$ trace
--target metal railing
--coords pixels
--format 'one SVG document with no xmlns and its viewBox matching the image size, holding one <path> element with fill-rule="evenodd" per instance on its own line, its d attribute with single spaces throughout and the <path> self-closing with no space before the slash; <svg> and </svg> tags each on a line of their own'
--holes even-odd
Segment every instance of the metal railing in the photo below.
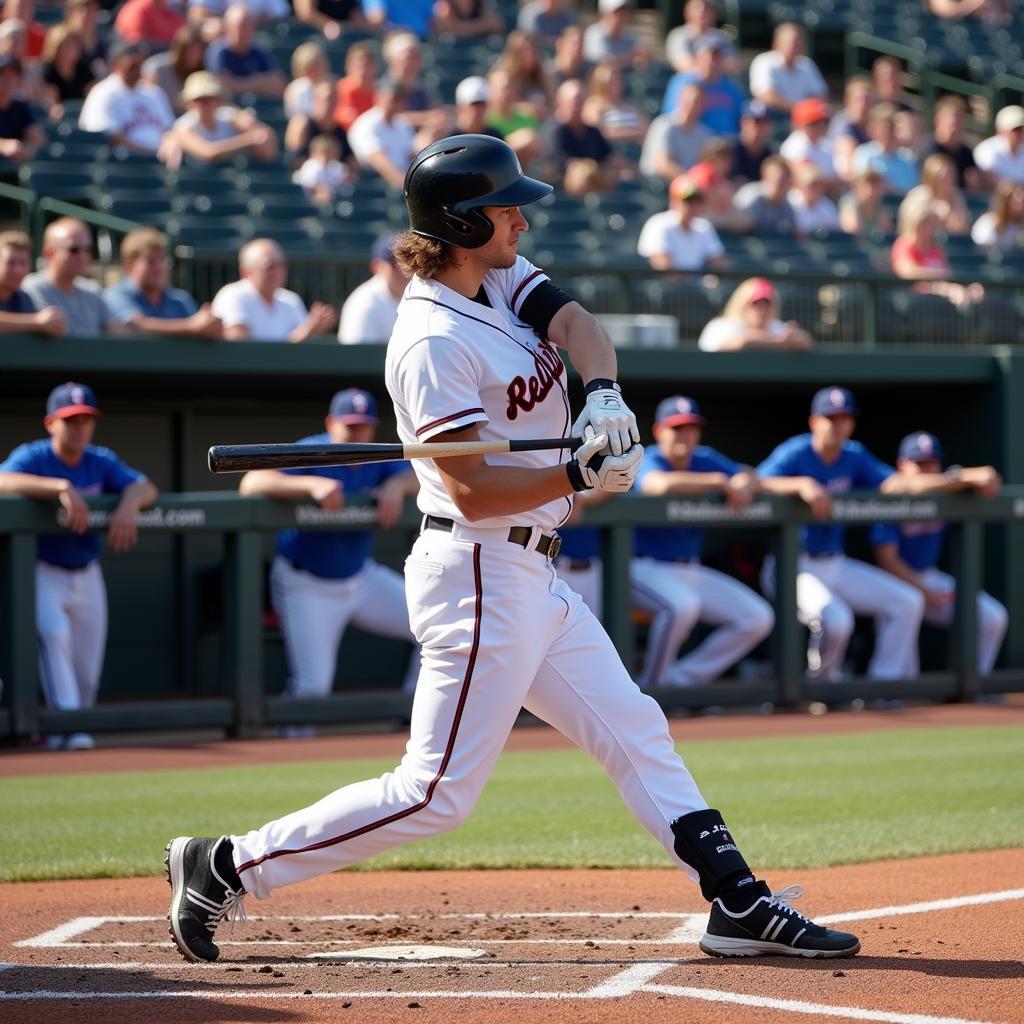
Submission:
<svg viewBox="0 0 1024 1024">
<path fill-rule="evenodd" d="M 338 512 L 313 506 L 206 492 L 167 495 L 139 517 L 141 532 L 218 533 L 225 537 L 222 585 L 225 608 L 222 676 L 224 697 L 109 703 L 81 711 L 51 711 L 40 706 L 34 614 L 36 535 L 61 529 L 60 507 L 16 497 L 0 497 L 0 654 L 6 693 L 0 713 L 0 737 L 23 738 L 34 733 L 219 727 L 237 736 L 254 736 L 263 726 L 303 721 L 334 722 L 390 718 L 407 712 L 410 698 L 396 691 L 336 694 L 323 699 L 292 700 L 264 695 L 262 645 L 264 535 L 281 529 L 350 530 L 373 528 L 376 514 L 372 506 L 357 502 Z M 654 694 L 665 706 L 746 705 L 769 703 L 792 708 L 807 700 L 838 700 L 885 695 L 969 700 L 981 693 L 1024 689 L 1024 666 L 981 680 L 976 670 L 977 604 L 983 554 L 983 525 L 1024 522 L 1024 487 L 1015 487 L 990 500 L 966 495 L 910 498 L 855 493 L 834 501 L 833 521 L 864 525 L 872 522 L 945 519 L 954 525 L 950 568 L 958 583 L 948 670 L 911 680 L 878 682 L 858 678 L 842 684 L 809 682 L 804 675 L 805 642 L 796 614 L 796 572 L 802 525 L 812 520 L 806 507 L 794 499 L 760 497 L 739 513 L 712 499 L 629 497 L 588 510 L 586 522 L 604 529 L 604 617 L 609 633 L 627 666 L 634 663 L 635 646 L 629 601 L 633 527 L 645 524 L 753 530 L 765 537 L 777 563 L 776 626 L 771 642 L 774 680 L 762 682 L 729 681 Z M 90 499 L 92 529 L 103 529 L 116 498 Z M 409 502 L 396 528 L 416 527 L 420 515 Z M 1022 613 L 1011 605 L 1011 619 Z"/>
</svg>

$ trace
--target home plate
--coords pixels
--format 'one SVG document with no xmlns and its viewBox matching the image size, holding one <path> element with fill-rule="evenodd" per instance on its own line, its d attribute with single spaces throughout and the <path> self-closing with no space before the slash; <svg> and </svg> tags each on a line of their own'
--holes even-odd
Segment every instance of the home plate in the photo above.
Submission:
<svg viewBox="0 0 1024 1024">
<path fill-rule="evenodd" d="M 473 960 L 491 956 L 487 951 L 475 948 L 432 945 L 393 945 L 391 946 L 374 946 L 345 951 L 307 954 L 309 958 L 348 961 L 429 961 L 452 960 Z"/>
</svg>

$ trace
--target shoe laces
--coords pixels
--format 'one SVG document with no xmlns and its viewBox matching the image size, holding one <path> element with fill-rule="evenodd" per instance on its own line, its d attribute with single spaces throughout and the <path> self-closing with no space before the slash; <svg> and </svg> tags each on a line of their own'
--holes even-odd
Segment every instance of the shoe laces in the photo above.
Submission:
<svg viewBox="0 0 1024 1024">
<path fill-rule="evenodd" d="M 790 901 L 800 899 L 803 894 L 803 887 L 797 884 L 788 886 L 772 894 L 767 900 L 769 906 L 780 910 L 810 924 L 810 920 L 790 905 Z"/>
<path fill-rule="evenodd" d="M 247 917 L 243 900 L 247 890 L 241 887 L 236 890 L 229 887 L 225 891 L 224 899 L 210 914 L 208 921 L 208 927 L 211 934 L 220 922 L 226 918 L 229 923 L 229 934 L 233 936 L 233 930 L 236 922 L 245 922 Z"/>
</svg>

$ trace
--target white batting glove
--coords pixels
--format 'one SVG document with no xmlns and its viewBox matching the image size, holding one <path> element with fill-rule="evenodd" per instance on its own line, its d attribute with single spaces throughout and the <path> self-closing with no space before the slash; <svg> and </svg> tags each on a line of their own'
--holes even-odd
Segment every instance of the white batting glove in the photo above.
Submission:
<svg viewBox="0 0 1024 1024">
<path fill-rule="evenodd" d="M 593 489 L 609 492 L 625 492 L 631 490 L 643 453 L 643 445 L 633 444 L 625 454 L 617 456 L 599 454 L 607 446 L 608 438 L 603 433 L 588 437 L 577 451 L 574 458 L 567 466 L 567 472 L 575 490 L 579 491 Z"/>
<path fill-rule="evenodd" d="M 617 384 L 610 380 L 596 379 L 589 382 L 586 387 L 586 404 L 573 426 L 572 436 L 585 436 L 585 427 L 590 426 L 596 434 L 606 434 L 612 456 L 620 456 L 640 440 L 636 417 L 624 402 Z"/>
</svg>

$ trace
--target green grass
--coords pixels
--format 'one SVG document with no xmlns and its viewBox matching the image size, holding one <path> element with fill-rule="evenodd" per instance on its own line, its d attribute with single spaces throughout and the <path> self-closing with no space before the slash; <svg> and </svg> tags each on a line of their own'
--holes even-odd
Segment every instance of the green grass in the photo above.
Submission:
<svg viewBox="0 0 1024 1024">
<path fill-rule="evenodd" d="M 780 868 L 797 868 L 1024 845 L 1024 728 L 1000 727 L 905 731 L 686 744 L 683 753 L 710 804 L 722 810 L 750 863 Z M 390 760 L 324 762 L 193 771 L 41 776 L 4 781 L 0 787 L 0 881 L 159 874 L 165 841 L 172 835 L 241 832 L 320 798 L 332 789 L 392 769 Z M 632 818 L 597 763 L 577 751 L 504 754 L 469 822 L 457 831 L 377 856 L 367 866 L 381 868 L 639 867 L 667 865 L 663 851 Z"/>
</svg>

